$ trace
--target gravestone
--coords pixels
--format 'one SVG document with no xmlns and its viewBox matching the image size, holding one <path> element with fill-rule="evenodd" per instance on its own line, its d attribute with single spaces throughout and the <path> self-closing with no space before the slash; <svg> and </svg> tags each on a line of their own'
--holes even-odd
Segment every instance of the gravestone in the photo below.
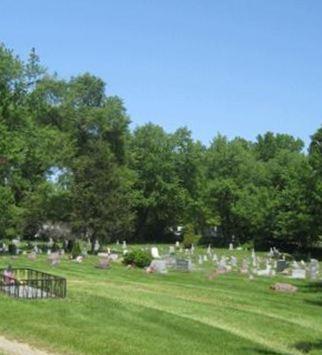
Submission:
<svg viewBox="0 0 322 355">
<path fill-rule="evenodd" d="M 287 261 L 282 259 L 278 260 L 277 261 L 276 268 L 276 272 L 279 273 L 283 272 L 286 268 L 287 270 L 288 265 Z"/>
<path fill-rule="evenodd" d="M 313 280 L 317 280 L 319 271 L 319 264 L 318 260 L 314 259 L 311 259 L 309 266 L 309 271 L 310 279 Z"/>
<path fill-rule="evenodd" d="M 203 257 L 203 261 L 207 262 L 208 260 L 208 259 L 207 255 L 204 255 Z"/>
<path fill-rule="evenodd" d="M 109 253 L 108 253 L 101 252 L 97 254 L 98 257 L 103 258 L 108 258 L 109 257 Z"/>
<path fill-rule="evenodd" d="M 113 253 L 109 255 L 109 259 L 112 261 L 114 261 L 118 260 L 118 254 L 114 253 Z"/>
<path fill-rule="evenodd" d="M 126 241 L 124 239 L 122 246 L 123 249 L 126 249 L 127 247 Z"/>
<path fill-rule="evenodd" d="M 100 248 L 100 244 L 99 244 L 98 240 L 95 240 L 94 248 L 94 252 L 98 253 L 96 252 L 98 252 Z"/>
<path fill-rule="evenodd" d="M 175 254 L 175 247 L 173 246 L 169 246 L 169 254 Z"/>
<path fill-rule="evenodd" d="M 60 257 L 58 253 L 51 253 L 48 258 L 49 263 L 50 261 L 51 266 L 58 266 L 60 263 Z"/>
<path fill-rule="evenodd" d="M 99 260 L 99 265 L 97 267 L 101 269 L 106 269 L 110 267 L 110 265 L 109 258 L 107 257 L 101 257 Z"/>
<path fill-rule="evenodd" d="M 199 255 L 198 260 L 199 265 L 202 265 L 203 263 L 203 259 L 201 255 Z"/>
<path fill-rule="evenodd" d="M 176 270 L 180 271 L 184 271 L 187 272 L 192 270 L 192 265 L 191 260 L 181 259 L 176 259 Z"/>
<path fill-rule="evenodd" d="M 235 268 L 238 266 L 238 261 L 236 257 L 235 256 L 231 256 L 231 265 L 234 269 Z"/>
<path fill-rule="evenodd" d="M 242 265 L 240 271 L 243 274 L 248 274 L 249 270 L 248 261 L 245 257 L 242 262 Z"/>
<path fill-rule="evenodd" d="M 157 247 L 152 247 L 151 250 L 151 254 L 153 258 L 158 259 L 160 258 L 159 251 Z"/>
<path fill-rule="evenodd" d="M 207 250 L 207 254 L 210 255 L 212 254 L 211 246 L 209 243 Z"/>
<path fill-rule="evenodd" d="M 230 243 L 229 246 L 229 250 L 232 251 L 234 250 L 233 243 Z"/>
<path fill-rule="evenodd" d="M 298 266 L 294 267 L 296 268 L 292 268 L 291 278 L 298 279 L 305 279 L 306 277 L 306 270 Z"/>
<path fill-rule="evenodd" d="M 53 247 L 54 243 L 53 239 L 51 238 L 49 238 L 48 247 L 49 248 L 51 249 Z"/>
<path fill-rule="evenodd" d="M 167 265 L 166 260 L 152 260 L 152 261 L 149 267 L 155 272 L 163 274 L 167 273 Z"/>
<path fill-rule="evenodd" d="M 178 241 L 177 240 L 175 245 L 178 249 L 180 246 L 180 242 Z"/>
</svg>

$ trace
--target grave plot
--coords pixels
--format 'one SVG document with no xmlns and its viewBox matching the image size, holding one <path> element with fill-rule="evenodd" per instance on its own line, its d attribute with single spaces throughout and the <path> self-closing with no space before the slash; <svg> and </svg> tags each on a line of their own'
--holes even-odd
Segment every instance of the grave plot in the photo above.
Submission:
<svg viewBox="0 0 322 355">
<path fill-rule="evenodd" d="M 62 298 L 66 297 L 67 283 L 65 278 L 60 277 L 46 273 L 28 268 L 14 268 L 10 270 L 10 275 L 8 274 L 7 269 L 0 269 L 0 291 L 12 297 L 18 298 L 31 299 L 56 298 Z"/>
</svg>

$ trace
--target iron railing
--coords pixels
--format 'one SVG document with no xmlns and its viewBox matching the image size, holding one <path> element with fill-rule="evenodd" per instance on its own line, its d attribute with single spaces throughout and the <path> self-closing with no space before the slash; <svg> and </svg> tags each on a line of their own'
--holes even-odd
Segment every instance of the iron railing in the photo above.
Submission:
<svg viewBox="0 0 322 355">
<path fill-rule="evenodd" d="M 67 283 L 65 278 L 56 276 L 29 268 L 12 268 L 9 276 L 5 273 L 6 269 L 0 269 L 0 291 L 3 292 L 12 297 L 31 299 L 54 298 L 66 298 Z"/>
</svg>

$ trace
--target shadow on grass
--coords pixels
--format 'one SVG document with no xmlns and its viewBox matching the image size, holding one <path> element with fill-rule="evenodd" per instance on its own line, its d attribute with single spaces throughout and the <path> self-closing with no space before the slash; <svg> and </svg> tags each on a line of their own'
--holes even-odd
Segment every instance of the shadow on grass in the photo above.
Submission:
<svg viewBox="0 0 322 355">
<path fill-rule="evenodd" d="M 301 291 L 304 292 L 312 293 L 321 292 L 322 294 L 322 283 L 321 281 L 319 282 L 311 282 L 305 285 L 301 286 L 300 287 Z"/>
<path fill-rule="evenodd" d="M 294 345 L 295 348 L 303 353 L 308 353 L 314 350 L 322 350 L 322 340 L 315 342 L 299 342 Z"/>
<path fill-rule="evenodd" d="M 311 305 L 318 306 L 322 307 L 322 300 L 305 300 L 305 302 Z"/>
<path fill-rule="evenodd" d="M 245 351 L 245 353 L 249 354 L 253 353 L 267 355 L 280 355 L 283 353 L 276 352 L 272 350 L 267 350 L 259 348 L 243 348 L 241 349 Z"/>
</svg>

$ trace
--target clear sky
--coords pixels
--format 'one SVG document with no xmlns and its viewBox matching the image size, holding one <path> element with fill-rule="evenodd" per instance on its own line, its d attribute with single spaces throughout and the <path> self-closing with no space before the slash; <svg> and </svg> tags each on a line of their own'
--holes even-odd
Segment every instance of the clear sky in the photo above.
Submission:
<svg viewBox="0 0 322 355">
<path fill-rule="evenodd" d="M 116 94 L 123 98 L 134 126 L 151 121 L 161 125 L 169 132 L 184 124 L 191 129 L 195 138 L 207 144 L 218 131 L 229 137 L 240 136 L 254 140 L 257 134 L 268 131 L 289 133 L 309 142 L 309 137 L 322 125 L 322 0 L 150 0 L 90 0 L 0 0 L 0 40 L 24 59 L 31 47 L 35 47 L 45 65 L 52 71 L 57 71 L 60 76 L 67 77 L 88 71 L 101 77 L 107 82 L 107 94 Z"/>
</svg>

